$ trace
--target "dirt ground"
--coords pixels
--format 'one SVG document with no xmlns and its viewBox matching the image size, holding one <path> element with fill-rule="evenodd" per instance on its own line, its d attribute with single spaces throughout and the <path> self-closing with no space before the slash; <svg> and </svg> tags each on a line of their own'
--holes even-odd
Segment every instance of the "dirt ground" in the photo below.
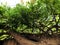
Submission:
<svg viewBox="0 0 60 45">
<path fill-rule="evenodd" d="M 60 45 L 60 39 L 58 38 L 52 38 L 48 39 L 44 39 L 37 43 L 39 44 L 36 45 Z"/>
<path fill-rule="evenodd" d="M 25 42 L 30 45 L 32 43 L 32 45 L 60 45 L 60 35 L 56 35 L 48 36 L 50 35 L 46 36 L 48 35 L 42 35 L 37 39 L 40 39 L 36 42 L 37 41 L 33 41 L 30 43 L 29 41 Z M 10 44 L 15 45 L 21 45 L 19 44 L 14 40 L 13 39 L 11 40 L 9 42 L 9 39 L 6 43 L 6 40 L 4 45 L 12 45 Z M 23 40 L 21 43 L 23 43 L 25 41 Z M 27 44 L 22 44 L 25 45 Z M 35 38 L 36 38 L 36 37 L 35 36 Z"/>
<path fill-rule="evenodd" d="M 51 36 L 42 36 L 40 41 L 39 41 L 37 45 L 60 45 L 60 35 L 53 35 Z"/>
</svg>

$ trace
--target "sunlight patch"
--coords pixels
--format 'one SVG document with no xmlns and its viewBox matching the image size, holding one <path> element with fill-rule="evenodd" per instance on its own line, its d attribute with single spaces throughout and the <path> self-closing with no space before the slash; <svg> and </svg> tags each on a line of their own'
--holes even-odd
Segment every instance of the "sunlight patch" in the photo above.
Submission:
<svg viewBox="0 0 60 45">
<path fill-rule="evenodd" d="M 28 2 L 28 0 L 0 0 L 0 5 L 3 4 L 4 4 L 11 7 L 15 7 L 17 5 L 15 4 L 21 3 L 19 4 L 25 3 L 22 5 L 26 5 L 26 2 Z M 22 1 L 24 2 L 21 2 Z"/>
</svg>

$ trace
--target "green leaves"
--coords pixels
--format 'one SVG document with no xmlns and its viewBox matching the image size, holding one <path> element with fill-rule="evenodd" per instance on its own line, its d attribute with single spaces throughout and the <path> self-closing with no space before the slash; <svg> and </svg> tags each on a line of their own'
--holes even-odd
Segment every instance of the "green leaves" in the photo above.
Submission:
<svg viewBox="0 0 60 45">
<path fill-rule="evenodd" d="M 38 0 L 35 3 L 29 3 L 29 4 L 27 4 L 27 6 L 24 6 L 19 4 L 17 4 L 16 7 L 13 8 L 11 8 L 4 5 L 4 6 L 0 6 L 0 25 L 5 25 L 5 28 L 7 26 L 10 27 L 10 28 L 8 28 L 8 31 L 11 28 L 11 30 L 13 30 L 16 31 L 20 33 L 20 32 L 26 32 L 26 33 L 28 32 L 28 33 L 46 33 L 46 32 L 49 33 L 49 34 L 55 31 L 57 33 L 59 32 L 60 29 L 60 0 Z M 51 32 L 51 31 L 53 31 Z M 50 32 L 50 33 L 49 33 Z"/>
</svg>

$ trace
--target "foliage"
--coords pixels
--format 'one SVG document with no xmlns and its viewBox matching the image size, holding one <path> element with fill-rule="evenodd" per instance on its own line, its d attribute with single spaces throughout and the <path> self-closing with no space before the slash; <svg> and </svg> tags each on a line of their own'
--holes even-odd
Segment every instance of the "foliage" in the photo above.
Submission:
<svg viewBox="0 0 60 45">
<path fill-rule="evenodd" d="M 1 33 L 5 33 L 4 32 L 4 30 L 11 30 L 16 31 L 20 33 L 34 33 L 32 34 L 37 33 L 35 34 L 39 33 L 52 34 L 56 33 L 60 33 L 60 0 L 38 0 L 34 3 L 28 3 L 27 6 L 22 6 L 24 5 L 17 4 L 16 7 L 12 8 L 9 7 L 5 5 L 1 5 L 0 8 L 0 29 L 3 29 Z M 3 34 L 1 34 L 1 35 L 2 35 Z"/>
</svg>

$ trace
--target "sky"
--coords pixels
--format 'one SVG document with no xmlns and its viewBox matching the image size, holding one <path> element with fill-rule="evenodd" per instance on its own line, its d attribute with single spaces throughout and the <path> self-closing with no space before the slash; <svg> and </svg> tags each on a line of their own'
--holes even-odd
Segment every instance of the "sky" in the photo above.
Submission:
<svg viewBox="0 0 60 45">
<path fill-rule="evenodd" d="M 8 6 L 13 7 L 17 4 L 22 2 L 19 1 L 21 0 L 0 0 L 0 6 L 2 2 L 3 4 L 7 3 Z M 29 0 L 24 0 L 24 2 L 25 2 Z"/>
</svg>

